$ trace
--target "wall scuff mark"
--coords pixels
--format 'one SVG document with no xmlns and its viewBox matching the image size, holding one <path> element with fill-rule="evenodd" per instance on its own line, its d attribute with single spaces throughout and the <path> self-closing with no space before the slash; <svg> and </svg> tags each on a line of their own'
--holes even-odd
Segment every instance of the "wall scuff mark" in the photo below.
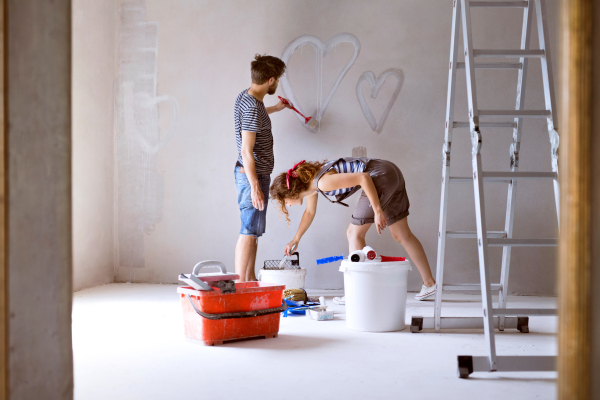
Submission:
<svg viewBox="0 0 600 400">
<path fill-rule="evenodd" d="M 158 172 L 157 159 L 158 151 L 167 144 L 175 132 L 180 108 L 176 99 L 168 95 L 157 95 L 158 22 L 145 22 L 146 7 L 145 0 L 122 1 L 119 10 L 118 67 L 115 115 L 117 171 L 116 176 L 115 198 L 116 206 L 115 266 L 117 274 L 121 269 L 126 269 L 126 280 L 133 283 L 136 279 L 145 281 L 152 278 L 153 271 L 146 269 L 145 259 L 144 236 L 151 234 L 156 223 L 161 222 L 164 197 L 164 175 Z M 162 101 L 172 104 L 173 116 L 171 125 L 161 138 L 158 121 L 159 117 L 158 106 Z"/>
</svg>

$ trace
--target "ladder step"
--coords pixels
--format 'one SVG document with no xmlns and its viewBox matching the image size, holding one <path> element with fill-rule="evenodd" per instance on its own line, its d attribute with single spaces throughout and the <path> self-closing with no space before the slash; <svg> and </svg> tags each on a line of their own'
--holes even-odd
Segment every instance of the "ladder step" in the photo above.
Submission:
<svg viewBox="0 0 600 400">
<path fill-rule="evenodd" d="M 474 66 L 477 69 L 515 69 L 519 70 L 522 69 L 522 63 L 475 63 Z M 465 69 L 465 63 L 463 62 L 457 62 L 457 69 Z"/>
<path fill-rule="evenodd" d="M 480 291 L 481 289 L 481 285 L 479 284 L 446 284 L 448 285 L 443 285 L 443 290 L 455 290 L 459 291 L 463 290 L 470 291 Z M 495 291 L 503 289 L 501 284 L 491 284 L 491 290 L 495 290 Z"/>
<path fill-rule="evenodd" d="M 545 58 L 545 50 L 523 50 L 519 49 L 509 50 L 473 49 L 473 57 L 496 57 L 519 58 Z"/>
<path fill-rule="evenodd" d="M 558 239 L 502 239 L 492 238 L 488 240 L 488 246 L 501 247 L 507 246 L 514 247 L 554 247 L 558 245 Z"/>
<path fill-rule="evenodd" d="M 499 117 L 522 118 L 547 118 L 551 116 L 551 112 L 548 110 L 478 110 L 478 115 L 481 117 Z"/>
<path fill-rule="evenodd" d="M 517 127 L 517 124 L 513 122 L 480 122 L 478 127 L 487 128 L 485 127 L 496 128 L 509 128 L 513 129 Z M 470 128 L 470 126 L 469 122 L 465 122 L 459 121 L 461 122 L 453 122 L 453 128 Z"/>
<path fill-rule="evenodd" d="M 446 231 L 446 237 L 453 238 L 477 238 L 477 231 Z M 507 231 L 487 231 L 487 238 L 507 238 Z"/>
<path fill-rule="evenodd" d="M 469 177 L 449 177 L 449 183 L 471 183 L 473 182 L 473 178 Z"/>
<path fill-rule="evenodd" d="M 470 1 L 470 7 L 486 7 L 507 8 L 528 8 L 528 1 Z"/>
<path fill-rule="evenodd" d="M 557 315 L 557 309 L 514 309 L 506 308 L 502 309 L 496 308 L 492 308 L 492 316 L 552 316 Z"/>
<path fill-rule="evenodd" d="M 485 182 L 509 182 L 516 179 L 557 179 L 558 177 L 557 173 L 553 172 L 495 172 L 489 171 L 487 172 L 482 172 L 482 177 Z M 473 178 L 471 177 L 449 177 L 449 183 L 473 183 Z"/>
<path fill-rule="evenodd" d="M 484 181 L 489 182 L 509 182 L 515 179 L 557 179 L 558 177 L 557 173 L 553 172 L 503 172 L 487 171 L 483 171 L 482 174 Z"/>
</svg>

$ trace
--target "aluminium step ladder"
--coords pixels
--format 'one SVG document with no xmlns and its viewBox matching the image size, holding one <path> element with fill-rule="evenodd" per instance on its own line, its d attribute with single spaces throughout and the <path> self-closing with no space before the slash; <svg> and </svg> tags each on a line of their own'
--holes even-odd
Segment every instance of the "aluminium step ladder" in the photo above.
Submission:
<svg viewBox="0 0 600 400">
<path fill-rule="evenodd" d="M 458 376 L 465 379 L 473 371 L 555 371 L 555 356 L 496 356 L 495 329 L 515 328 L 522 332 L 528 332 L 528 317 L 533 315 L 540 316 L 552 316 L 557 314 L 555 309 L 506 309 L 511 248 L 517 246 L 557 246 L 558 239 L 513 239 L 513 226 L 517 181 L 523 179 L 553 179 L 557 216 L 559 211 L 558 158 L 559 137 L 556 129 L 554 85 L 551 65 L 545 4 L 544 0 L 510 1 L 484 1 L 454 0 L 445 133 L 445 143 L 443 149 L 443 165 L 436 279 L 438 287 L 433 318 L 413 317 L 410 331 L 417 332 L 424 328 L 447 329 L 466 329 L 483 328 L 488 349 L 488 356 L 458 356 Z M 470 14 L 471 7 L 510 7 L 523 9 L 523 21 L 520 50 L 486 50 L 473 48 Z M 490 69 L 513 69 L 519 71 L 515 110 L 478 110 L 476 94 L 475 68 Z M 443 285 L 445 241 L 447 237 L 477 239 L 480 276 L 480 284 L 463 284 Z M 523 118 L 546 118 L 551 146 L 552 172 L 519 172 L 519 155 Z M 473 232 L 447 231 L 446 227 L 449 184 L 473 182 L 477 230 Z M 482 171 L 481 153 L 482 139 L 480 128 L 513 128 L 513 141 L 510 147 L 510 172 Z M 441 317 L 442 292 L 452 290 L 480 290 L 482 294 L 483 317 L 469 318 Z M 506 182 L 508 186 L 505 227 L 503 231 L 486 231 L 483 182 Z M 453 128 L 469 128 L 472 142 L 472 177 L 450 177 L 450 156 Z M 526 76 L 529 57 L 541 59 L 545 105 L 546 110 L 525 110 L 523 106 L 526 84 Z M 457 69 L 465 69 L 466 75 L 469 115 L 469 122 L 460 122 L 453 120 Z M 490 283 L 488 256 L 488 246 L 503 246 L 502 265 L 500 283 Z M 529 46 L 533 11 L 535 5 L 540 49 L 531 50 Z M 493 58 L 519 58 L 519 63 L 474 63 L 475 59 L 480 57 Z M 457 62 L 459 30 L 462 21 L 465 63 Z M 486 117 L 504 117 L 514 119 L 507 122 L 479 122 Z M 493 308 L 491 290 L 499 291 L 499 303 L 497 308 Z"/>
</svg>

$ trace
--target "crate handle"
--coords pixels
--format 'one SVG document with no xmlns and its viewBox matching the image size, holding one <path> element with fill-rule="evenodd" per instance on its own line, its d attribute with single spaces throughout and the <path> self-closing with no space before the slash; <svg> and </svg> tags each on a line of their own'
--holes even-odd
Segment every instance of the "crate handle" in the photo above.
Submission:
<svg viewBox="0 0 600 400">
<path fill-rule="evenodd" d="M 197 263 L 194 267 L 192 273 L 193 275 L 198 276 L 199 272 L 204 268 L 215 267 L 219 268 L 223 274 L 227 273 L 226 267 L 222 262 L 213 260 L 207 260 Z"/>
<path fill-rule="evenodd" d="M 212 320 L 243 318 L 255 317 L 283 312 L 287 309 L 287 305 L 283 302 L 281 307 L 241 312 L 222 313 L 214 314 L 205 313 L 201 311 L 196 307 L 191 298 L 189 294 L 185 294 L 196 313 L 201 316 L 207 319 Z"/>
</svg>

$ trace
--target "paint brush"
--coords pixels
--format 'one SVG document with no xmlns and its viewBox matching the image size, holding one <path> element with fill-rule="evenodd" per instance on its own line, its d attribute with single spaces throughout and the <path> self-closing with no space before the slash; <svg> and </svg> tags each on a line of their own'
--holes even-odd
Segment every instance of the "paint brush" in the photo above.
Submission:
<svg viewBox="0 0 600 400">
<path fill-rule="evenodd" d="M 281 102 L 287 105 L 290 105 L 292 109 L 305 119 L 305 124 L 307 124 L 310 128 L 314 128 L 318 125 L 318 121 L 317 120 L 312 118 L 313 117 L 306 117 L 299 111 L 294 107 L 293 107 L 287 99 L 283 98 L 280 96 L 278 96 Z"/>
</svg>

